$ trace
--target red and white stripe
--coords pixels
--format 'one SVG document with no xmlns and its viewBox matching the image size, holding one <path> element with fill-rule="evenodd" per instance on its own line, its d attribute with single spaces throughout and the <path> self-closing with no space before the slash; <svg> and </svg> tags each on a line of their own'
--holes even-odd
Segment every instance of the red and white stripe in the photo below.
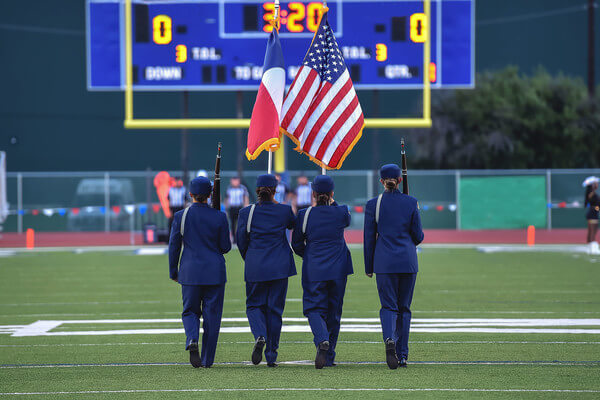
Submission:
<svg viewBox="0 0 600 400">
<path fill-rule="evenodd" d="M 338 168 L 343 156 L 354 142 L 356 137 L 361 131 L 364 124 L 364 118 L 359 102 L 347 69 L 333 84 L 327 81 L 321 81 L 317 70 L 302 65 L 286 96 L 281 113 L 281 127 L 295 138 L 301 150 L 330 168 Z"/>
</svg>

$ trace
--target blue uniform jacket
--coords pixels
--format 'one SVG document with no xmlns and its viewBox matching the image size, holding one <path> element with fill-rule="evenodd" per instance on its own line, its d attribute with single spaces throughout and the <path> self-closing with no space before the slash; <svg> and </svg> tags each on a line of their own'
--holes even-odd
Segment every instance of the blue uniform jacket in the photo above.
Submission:
<svg viewBox="0 0 600 400">
<path fill-rule="evenodd" d="M 303 264 L 302 275 L 303 282 L 315 282 L 341 279 L 348 275 L 353 273 L 352 260 L 344 238 L 344 229 L 350 225 L 351 218 L 347 206 L 339 206 L 335 204 L 328 206 L 316 206 L 312 208 L 307 220 L 306 234 L 303 234 L 302 229 L 306 208 L 299 211 L 292 237 L 292 246 L 296 254 L 303 257 Z"/>
<path fill-rule="evenodd" d="M 169 243 L 169 262 L 171 279 L 177 279 L 180 284 L 187 285 L 214 285 L 226 283 L 226 269 L 223 254 L 227 253 L 231 248 L 228 223 L 225 214 L 208 206 L 207 204 L 193 203 L 187 214 L 184 229 L 184 236 L 182 237 L 180 231 L 182 218 L 184 210 L 175 213 Z"/>
<path fill-rule="evenodd" d="M 396 190 L 391 192 L 384 192 L 380 206 L 379 225 L 375 218 L 377 197 L 368 201 L 365 209 L 364 228 L 364 252 L 365 270 L 367 274 L 374 273 L 416 273 L 418 269 L 416 246 L 422 242 L 424 238 L 417 200 Z"/>
<path fill-rule="evenodd" d="M 237 233 L 237 244 L 241 255 L 245 262 L 245 282 L 260 282 L 286 278 L 297 274 L 292 252 L 286 234 L 286 229 L 293 229 L 295 218 L 291 206 L 272 202 L 262 202 L 256 204 L 251 224 L 250 234 L 247 233 L 247 223 L 251 206 L 246 207 L 239 211 Z"/>
</svg>

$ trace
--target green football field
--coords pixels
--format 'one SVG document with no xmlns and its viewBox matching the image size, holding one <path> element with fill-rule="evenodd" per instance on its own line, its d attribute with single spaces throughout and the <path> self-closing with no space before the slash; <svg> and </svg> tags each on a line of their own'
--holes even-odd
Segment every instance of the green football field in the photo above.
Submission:
<svg viewBox="0 0 600 400">
<path fill-rule="evenodd" d="M 128 252 L 67 252 L 23 253 L 0 259 L 0 398 L 125 398 L 129 399 L 210 397 L 215 398 L 352 398 L 356 397 L 389 398 L 405 395 L 427 398 L 599 398 L 600 390 L 600 259 L 584 255 L 554 252 L 483 253 L 473 249 L 425 248 L 420 255 L 420 268 L 413 303 L 413 328 L 408 369 L 389 370 L 386 365 L 378 319 L 379 305 L 375 281 L 364 276 L 361 250 L 352 250 L 356 274 L 350 277 L 346 294 L 336 367 L 316 370 L 313 364 L 315 349 L 302 312 L 300 277 L 291 277 L 279 354 L 279 368 L 249 365 L 253 340 L 245 320 L 245 296 L 242 262 L 236 250 L 227 256 L 228 279 L 223 322 L 215 365 L 210 369 L 193 369 L 189 364 L 180 320 L 181 300 L 180 287 L 168 279 L 167 256 L 141 256 Z"/>
</svg>

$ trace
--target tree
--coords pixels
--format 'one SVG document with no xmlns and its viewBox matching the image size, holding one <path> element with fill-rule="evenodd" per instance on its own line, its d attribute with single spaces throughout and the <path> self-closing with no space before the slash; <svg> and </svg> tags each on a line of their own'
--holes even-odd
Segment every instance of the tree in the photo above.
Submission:
<svg viewBox="0 0 600 400">
<path fill-rule="evenodd" d="M 530 77 L 519 75 L 517 67 L 509 67 L 496 73 L 488 72 L 478 75 L 476 88 L 472 90 L 460 90 L 436 93 L 432 103 L 433 125 L 431 129 L 415 131 L 418 144 L 414 167 L 429 168 L 495 169 L 502 168 L 579 168 L 600 166 L 600 98 L 589 99 L 585 84 L 580 80 L 560 75 L 555 78 L 540 68 Z"/>
</svg>

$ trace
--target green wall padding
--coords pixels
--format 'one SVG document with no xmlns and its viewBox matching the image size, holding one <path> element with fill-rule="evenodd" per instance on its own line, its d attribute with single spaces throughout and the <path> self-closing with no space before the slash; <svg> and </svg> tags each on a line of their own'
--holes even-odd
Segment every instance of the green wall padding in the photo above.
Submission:
<svg viewBox="0 0 600 400">
<path fill-rule="evenodd" d="M 545 176 L 512 176 L 510 177 L 466 177 L 460 179 L 460 194 L 459 207 L 461 228 L 466 230 L 489 229 L 518 229 L 533 225 L 537 228 L 545 228 L 547 223 L 546 186 Z"/>
</svg>

